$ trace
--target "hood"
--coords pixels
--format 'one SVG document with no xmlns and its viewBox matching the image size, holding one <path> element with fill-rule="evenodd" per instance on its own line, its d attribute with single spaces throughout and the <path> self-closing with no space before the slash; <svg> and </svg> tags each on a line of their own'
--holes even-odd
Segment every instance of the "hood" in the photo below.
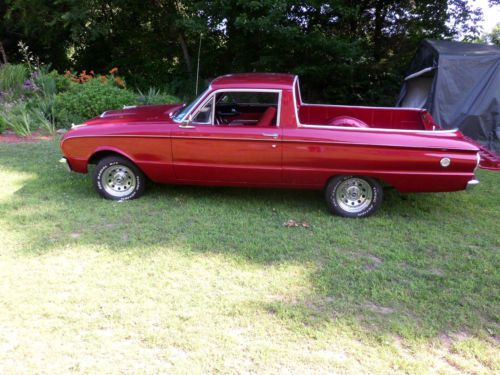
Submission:
<svg viewBox="0 0 500 375">
<path fill-rule="evenodd" d="M 169 104 L 167 105 L 152 105 L 136 106 L 124 107 L 123 109 L 106 111 L 99 116 L 85 122 L 85 124 L 89 125 L 132 122 L 146 122 L 167 121 L 171 120 L 169 114 L 183 106 L 183 104 Z"/>
</svg>

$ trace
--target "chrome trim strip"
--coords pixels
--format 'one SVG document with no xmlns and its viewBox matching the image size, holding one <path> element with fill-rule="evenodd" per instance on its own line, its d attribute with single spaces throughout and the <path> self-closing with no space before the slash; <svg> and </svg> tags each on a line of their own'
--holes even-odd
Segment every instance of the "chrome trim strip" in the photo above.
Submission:
<svg viewBox="0 0 500 375">
<path fill-rule="evenodd" d="M 234 141 L 262 141 L 275 142 L 276 140 L 277 139 L 257 138 L 247 138 L 225 137 L 208 137 L 196 136 L 192 136 L 186 135 L 188 136 L 171 136 L 172 139 L 195 139 L 199 140 L 201 139 L 221 141 L 227 140 Z"/>
<path fill-rule="evenodd" d="M 115 137 L 122 138 L 134 137 L 135 138 L 143 138 L 186 139 L 198 139 L 221 140 L 230 140 L 243 141 L 247 140 L 258 141 L 272 141 L 264 138 L 245 138 L 227 137 L 193 136 L 189 135 L 183 136 L 159 135 L 82 135 L 80 136 L 69 136 L 64 140 L 83 138 Z M 404 149 L 417 149 L 438 150 L 443 151 L 443 147 L 418 146 L 396 145 L 373 144 L 346 142 L 321 141 L 298 139 L 284 139 L 282 138 L 278 141 L 285 143 L 310 143 L 330 145 L 356 146 L 377 147 L 399 148 Z M 451 148 L 447 147 L 445 151 L 464 151 L 460 148 Z"/>
<path fill-rule="evenodd" d="M 276 128 L 280 128 L 281 108 L 282 90 L 278 89 L 238 89 L 233 88 L 229 89 L 218 89 L 210 92 L 210 93 L 201 104 L 193 106 L 191 113 L 193 113 L 193 119 L 197 116 L 199 112 L 211 98 L 216 96 L 219 92 L 269 92 L 278 94 L 278 103 L 276 124 Z M 216 115 L 215 114 L 215 98 L 214 100 L 214 104 L 212 116 Z M 209 123 L 204 123 L 202 124 L 206 125 Z M 212 117 L 212 122 L 215 120 Z M 185 115 L 188 116 L 189 114 Z"/>
<path fill-rule="evenodd" d="M 206 94 L 204 95 L 200 95 L 199 98 L 193 106 L 190 113 L 186 113 L 186 114 L 181 120 L 177 121 L 172 117 L 171 118 L 174 122 L 178 123 L 182 123 L 189 114 L 193 112 L 198 106 L 201 101 L 207 97 L 207 93 L 210 93 L 212 89 L 212 85 L 210 84 L 203 94 Z"/>
<path fill-rule="evenodd" d="M 214 123 L 215 117 L 215 97 L 212 95 L 210 95 L 205 102 L 203 102 L 198 108 L 200 109 L 192 116 L 193 122 L 192 120 L 191 124 L 202 125 L 211 125 L 213 121 Z M 196 117 L 205 106 L 211 100 L 212 100 L 211 107 L 212 107 L 211 112 L 211 117 L 208 122 L 199 122 L 193 121 Z M 195 126 L 190 127 L 195 129 Z M 183 125 L 179 126 L 182 127 L 182 126 Z"/>
<path fill-rule="evenodd" d="M 81 136 L 77 136 L 69 137 L 65 138 L 65 141 L 70 139 L 89 138 L 111 137 L 122 138 L 127 138 L 131 137 L 136 138 L 149 138 L 172 139 L 196 139 L 219 140 L 227 140 L 244 141 L 248 140 L 255 141 L 262 141 L 275 142 L 275 140 L 271 140 L 266 138 L 260 138 L 228 137 L 222 137 L 200 136 L 194 136 L 190 135 L 180 136 L 173 136 L 169 135 L 165 136 L 145 135 L 101 135 L 97 136 L 89 135 L 83 135 Z"/>
<path fill-rule="evenodd" d="M 307 128 L 329 129 L 361 131 L 389 132 L 415 133 L 420 134 L 424 133 L 425 134 L 431 134 L 436 133 L 440 134 L 449 133 L 454 133 L 460 129 L 456 128 L 454 129 L 434 130 L 431 131 L 427 130 L 413 130 L 399 129 L 377 128 L 367 128 L 345 127 L 340 126 L 318 125 L 305 125 L 301 124 L 300 127 Z"/>
<path fill-rule="evenodd" d="M 298 76 L 296 76 L 294 81 L 293 96 L 294 106 L 296 118 L 297 128 L 306 128 L 329 129 L 333 129 L 351 131 L 362 131 L 385 132 L 394 132 L 419 134 L 448 133 L 453 133 L 459 130 L 458 129 L 432 130 L 434 131 L 424 130 L 414 130 L 396 129 L 374 128 L 365 128 L 345 127 L 324 125 L 302 124 L 299 117 L 297 103 L 295 85 L 298 84 Z M 398 110 L 405 109 L 403 110 L 412 109 L 422 111 L 422 109 L 412 108 L 384 107 L 374 107 L 352 106 L 326 105 L 314 104 L 310 104 L 315 106 L 336 107 L 358 108 L 383 109 L 391 109 Z M 310 105 L 305 103 L 304 103 L 302 101 L 302 105 Z M 300 87 L 298 87 L 298 91 L 300 92 Z"/>
<path fill-rule="evenodd" d="M 305 103 L 303 101 L 301 94 L 300 88 L 299 79 L 298 75 L 296 75 L 294 81 L 293 86 L 294 96 L 295 94 L 295 85 L 297 85 L 297 90 L 300 102 L 300 105 L 304 105 Z"/>
<path fill-rule="evenodd" d="M 274 137 L 272 138 L 276 139 L 280 136 L 279 135 L 278 133 L 264 133 L 266 132 L 262 133 L 262 136 L 269 137 Z"/>
<path fill-rule="evenodd" d="M 474 174 L 476 171 L 479 167 L 481 159 L 480 152 L 477 152 L 476 155 L 476 165 L 474 169 Z"/>
</svg>

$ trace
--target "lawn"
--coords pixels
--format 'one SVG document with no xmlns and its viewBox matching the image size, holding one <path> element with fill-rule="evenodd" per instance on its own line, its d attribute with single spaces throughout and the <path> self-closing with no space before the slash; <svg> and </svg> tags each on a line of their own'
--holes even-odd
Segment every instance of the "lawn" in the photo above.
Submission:
<svg viewBox="0 0 500 375">
<path fill-rule="evenodd" d="M 220 373 L 292 374 L 351 373 L 491 373 L 500 371 L 499 339 L 500 229 L 500 173 L 479 171 L 480 186 L 472 192 L 404 195 L 388 190 L 381 210 L 372 218 L 357 220 L 344 219 L 328 214 L 320 191 L 260 190 L 149 185 L 143 199 L 121 203 L 102 200 L 93 190 L 89 175 L 69 174 L 56 162 L 60 156 L 57 141 L 43 141 L 37 144 L 0 144 L 0 373 L 150 373 L 189 374 Z M 284 226 L 290 219 L 308 225 L 295 227 Z"/>
</svg>

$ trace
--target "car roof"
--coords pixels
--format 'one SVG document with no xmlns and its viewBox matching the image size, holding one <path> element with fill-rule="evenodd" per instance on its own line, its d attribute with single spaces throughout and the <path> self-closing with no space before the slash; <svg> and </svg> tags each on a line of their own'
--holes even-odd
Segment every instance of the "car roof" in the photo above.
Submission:
<svg viewBox="0 0 500 375">
<path fill-rule="evenodd" d="M 239 74 L 230 74 L 219 77 L 212 81 L 211 85 L 212 89 L 233 88 L 258 89 L 292 89 L 296 76 L 291 74 L 271 73 L 243 73 Z"/>
</svg>

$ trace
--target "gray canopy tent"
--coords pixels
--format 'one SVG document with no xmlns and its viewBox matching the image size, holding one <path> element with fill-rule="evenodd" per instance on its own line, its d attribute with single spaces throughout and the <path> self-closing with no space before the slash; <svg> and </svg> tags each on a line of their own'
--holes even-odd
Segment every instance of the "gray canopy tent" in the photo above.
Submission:
<svg viewBox="0 0 500 375">
<path fill-rule="evenodd" d="M 459 128 L 465 135 L 476 140 L 490 150 L 500 155 L 500 46 L 445 41 L 423 40 L 410 66 L 408 74 L 405 79 L 396 106 L 405 107 L 425 108 L 430 112 L 435 120 L 442 128 L 447 129 Z"/>
</svg>

